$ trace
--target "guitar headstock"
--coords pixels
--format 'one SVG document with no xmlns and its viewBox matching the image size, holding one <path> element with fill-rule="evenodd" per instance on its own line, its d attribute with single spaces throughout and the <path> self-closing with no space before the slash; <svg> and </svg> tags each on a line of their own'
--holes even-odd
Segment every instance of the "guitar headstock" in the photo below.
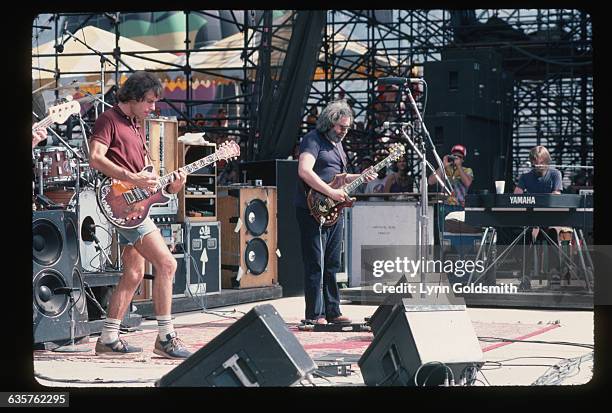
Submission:
<svg viewBox="0 0 612 413">
<path fill-rule="evenodd" d="M 228 160 L 237 159 L 240 155 L 240 146 L 236 142 L 232 140 L 228 140 L 220 145 L 216 152 L 218 159 L 224 159 Z"/>
<path fill-rule="evenodd" d="M 65 103 L 53 106 L 48 109 L 48 115 L 52 120 L 53 122 L 61 124 L 67 120 L 70 115 L 80 113 L 80 106 L 79 102 L 73 100 Z"/>
<path fill-rule="evenodd" d="M 398 142 L 398 143 L 393 144 L 389 149 L 389 154 L 388 159 L 392 161 L 398 160 L 405 153 L 405 149 L 404 145 Z"/>
</svg>

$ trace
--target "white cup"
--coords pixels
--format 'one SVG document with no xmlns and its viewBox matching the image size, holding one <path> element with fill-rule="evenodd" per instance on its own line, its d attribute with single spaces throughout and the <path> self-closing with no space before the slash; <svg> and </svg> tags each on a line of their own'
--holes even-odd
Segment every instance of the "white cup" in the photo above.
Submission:
<svg viewBox="0 0 612 413">
<path fill-rule="evenodd" d="M 502 194 L 504 193 L 505 185 L 505 181 L 495 181 L 495 186 L 497 195 L 498 194 Z"/>
</svg>

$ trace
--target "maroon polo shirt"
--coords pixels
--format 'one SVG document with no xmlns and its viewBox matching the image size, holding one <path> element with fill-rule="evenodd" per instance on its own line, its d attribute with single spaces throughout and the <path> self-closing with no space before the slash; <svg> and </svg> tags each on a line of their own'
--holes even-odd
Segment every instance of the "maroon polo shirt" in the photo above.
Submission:
<svg viewBox="0 0 612 413">
<path fill-rule="evenodd" d="M 137 173 L 141 171 L 145 165 L 145 156 L 147 156 L 146 142 L 139 123 L 135 121 L 128 116 L 120 109 L 117 104 L 114 107 L 102 113 L 97 119 L 94 125 L 93 133 L 90 137 L 90 141 L 97 141 L 108 147 L 106 157 L 114 163 L 132 172 Z"/>
</svg>

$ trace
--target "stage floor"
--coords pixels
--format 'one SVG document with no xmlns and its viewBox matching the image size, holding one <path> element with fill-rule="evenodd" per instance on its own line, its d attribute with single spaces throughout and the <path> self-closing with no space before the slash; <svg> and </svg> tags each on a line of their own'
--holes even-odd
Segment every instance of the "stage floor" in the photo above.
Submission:
<svg viewBox="0 0 612 413">
<path fill-rule="evenodd" d="M 587 355 L 593 351 L 588 348 L 556 344 L 493 342 L 483 337 L 594 344 L 593 311 L 574 311 L 485 308 L 468 308 L 468 313 L 481 346 L 484 360 L 498 363 L 487 363 L 478 379 L 493 386 L 516 385 L 530 385 L 553 365 L 565 359 Z M 93 351 L 98 336 L 90 336 L 80 347 L 89 351 L 81 353 L 60 353 L 49 351 L 34 351 L 33 360 L 36 380 L 45 387 L 153 387 L 155 381 L 182 362 L 161 358 L 152 352 L 157 328 L 155 320 L 144 320 L 135 331 L 121 334 L 129 343 L 144 347 L 143 354 L 131 359 L 97 357 Z M 211 313 L 193 312 L 175 314 L 173 322 L 178 333 L 190 350 L 195 352 L 228 327 L 238 318 L 255 306 L 265 303 L 273 305 L 307 352 L 314 360 L 335 359 L 351 363 L 350 375 L 315 378 L 314 383 L 318 386 L 365 386 L 356 362 L 373 340 L 372 332 L 318 332 L 300 331 L 297 327 L 303 315 L 304 302 L 302 297 L 285 298 L 212 309 Z M 356 305 L 344 303 L 341 310 L 356 322 L 362 322 L 374 313 L 376 305 Z M 577 374 L 561 384 L 582 384 L 591 380 L 593 361 L 583 362 Z"/>
</svg>

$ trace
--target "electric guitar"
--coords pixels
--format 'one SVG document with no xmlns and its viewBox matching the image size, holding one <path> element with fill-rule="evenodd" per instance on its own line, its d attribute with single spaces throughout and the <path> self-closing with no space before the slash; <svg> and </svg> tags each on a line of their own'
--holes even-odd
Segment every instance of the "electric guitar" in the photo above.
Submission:
<svg viewBox="0 0 612 413">
<path fill-rule="evenodd" d="M 323 223 L 323 226 L 331 226 L 336 223 L 342 210 L 346 207 L 351 207 L 354 201 L 336 201 L 315 190 L 310 187 L 307 197 L 307 204 L 311 214 L 318 223 Z M 348 196 L 361 185 L 365 182 L 366 173 L 363 173 L 350 183 L 346 184 L 345 174 L 337 174 L 328 185 L 335 189 L 342 188 Z M 398 159 L 404 154 L 405 150 L 404 145 L 397 143 L 390 148 L 389 155 L 384 159 L 373 167 L 376 172 Z"/>
<path fill-rule="evenodd" d="M 80 106 L 79 102 L 75 101 L 70 101 L 65 103 L 56 105 L 48 108 L 47 116 L 40 121 L 39 121 L 37 125 L 32 127 L 32 133 L 40 129 L 44 129 L 54 123 L 62 124 L 67 120 L 70 115 L 80 113 Z"/>
<path fill-rule="evenodd" d="M 146 219 L 149 214 L 151 206 L 167 203 L 171 200 L 164 188 L 174 180 L 172 173 L 160 177 L 153 193 L 149 191 L 118 180 L 106 177 L 97 188 L 97 201 L 105 217 L 114 225 L 121 228 L 129 229 L 137 227 Z M 177 170 L 188 174 L 193 172 L 222 159 L 228 160 L 237 158 L 240 154 L 240 147 L 235 141 L 227 141 L 220 146 L 216 152 Z M 142 171 L 153 172 L 153 165 L 148 165 Z"/>
</svg>

